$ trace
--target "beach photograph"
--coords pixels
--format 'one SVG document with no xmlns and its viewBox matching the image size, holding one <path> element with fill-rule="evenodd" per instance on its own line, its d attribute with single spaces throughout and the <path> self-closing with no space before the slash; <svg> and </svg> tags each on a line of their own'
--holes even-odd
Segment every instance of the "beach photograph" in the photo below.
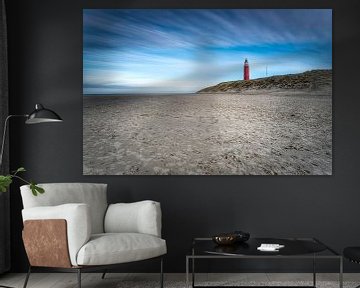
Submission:
<svg viewBox="0 0 360 288">
<path fill-rule="evenodd" d="M 83 175 L 332 175 L 332 9 L 83 9 Z"/>
</svg>

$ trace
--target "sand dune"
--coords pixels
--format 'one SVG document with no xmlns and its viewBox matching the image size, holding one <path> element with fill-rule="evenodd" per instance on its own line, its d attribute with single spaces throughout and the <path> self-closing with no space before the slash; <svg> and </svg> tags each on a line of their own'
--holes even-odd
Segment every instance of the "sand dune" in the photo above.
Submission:
<svg viewBox="0 0 360 288">
<path fill-rule="evenodd" d="M 207 87 L 197 92 L 199 93 L 236 92 L 243 92 L 247 90 L 291 89 L 295 89 L 300 90 L 304 89 L 312 91 L 315 90 L 322 90 L 326 89 L 331 91 L 332 87 L 332 72 L 331 68 L 326 70 L 315 70 L 307 71 L 302 73 L 281 75 L 267 77 L 249 80 L 240 80 L 223 82 L 213 86 Z"/>
<path fill-rule="evenodd" d="M 332 101 L 330 90 L 323 91 L 285 90 L 255 90 L 241 93 L 213 94 L 192 94 L 156 96 L 84 96 L 83 125 L 83 173 L 87 175 L 330 175 L 332 171 Z"/>
</svg>

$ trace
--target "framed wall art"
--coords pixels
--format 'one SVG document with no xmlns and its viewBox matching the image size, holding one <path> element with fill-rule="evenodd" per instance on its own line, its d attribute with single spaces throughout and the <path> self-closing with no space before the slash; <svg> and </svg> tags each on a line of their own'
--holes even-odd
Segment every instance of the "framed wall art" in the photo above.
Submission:
<svg viewBox="0 0 360 288">
<path fill-rule="evenodd" d="M 88 175 L 332 175 L 332 9 L 83 9 L 83 174 Z"/>
</svg>

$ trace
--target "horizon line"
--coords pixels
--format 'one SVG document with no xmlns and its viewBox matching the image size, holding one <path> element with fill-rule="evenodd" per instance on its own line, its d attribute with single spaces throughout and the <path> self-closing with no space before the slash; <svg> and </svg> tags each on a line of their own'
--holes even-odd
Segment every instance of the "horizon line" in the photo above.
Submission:
<svg viewBox="0 0 360 288">
<path fill-rule="evenodd" d="M 195 91 L 183 92 L 170 92 L 172 91 L 166 92 L 135 92 L 115 93 L 82 93 L 83 97 L 86 96 L 109 95 L 153 95 L 151 94 L 157 95 L 162 94 L 160 95 L 173 94 L 195 94 L 200 91 L 204 89 L 218 85 L 224 83 L 229 82 L 246 81 L 250 81 L 255 80 L 264 79 L 272 77 L 292 75 L 301 74 L 308 72 L 315 71 L 328 70 L 333 71 L 332 66 L 331 68 L 325 69 L 316 69 L 306 70 L 302 72 L 297 73 L 279 74 L 262 77 L 255 78 L 247 80 L 242 79 L 236 80 L 230 80 L 219 82 L 216 84 L 210 85 L 208 86 Z"/>
</svg>

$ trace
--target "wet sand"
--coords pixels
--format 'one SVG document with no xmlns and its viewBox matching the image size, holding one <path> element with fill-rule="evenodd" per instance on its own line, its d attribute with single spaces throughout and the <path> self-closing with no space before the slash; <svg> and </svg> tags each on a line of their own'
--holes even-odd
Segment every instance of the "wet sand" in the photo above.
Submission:
<svg viewBox="0 0 360 288">
<path fill-rule="evenodd" d="M 331 91 L 273 90 L 260 91 L 255 90 L 242 93 L 226 94 L 184 94 L 140 96 L 85 96 L 83 102 L 83 174 L 88 175 L 332 175 L 332 102 Z"/>
</svg>

